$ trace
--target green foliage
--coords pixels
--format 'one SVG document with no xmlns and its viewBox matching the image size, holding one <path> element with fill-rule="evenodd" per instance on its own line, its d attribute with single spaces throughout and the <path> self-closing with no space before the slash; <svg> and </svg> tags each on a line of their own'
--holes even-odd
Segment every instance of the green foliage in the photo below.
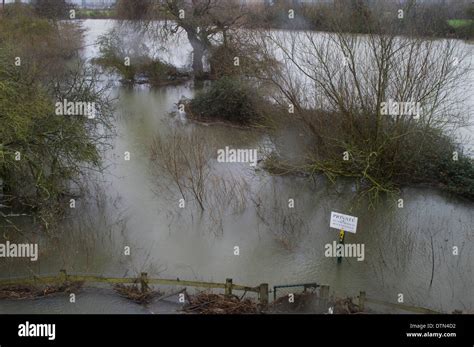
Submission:
<svg viewBox="0 0 474 347">
<path fill-rule="evenodd" d="M 120 74 L 125 81 L 132 83 L 134 83 L 137 72 L 137 65 L 141 63 L 142 58 L 138 58 L 138 52 L 139 48 L 132 47 L 131 49 L 127 49 L 120 34 L 117 31 L 113 30 L 112 31 L 99 37 L 98 41 L 100 53 L 100 56 L 93 61 L 110 70 Z M 125 59 L 130 58 L 130 64 L 125 64 Z"/>
<path fill-rule="evenodd" d="M 63 200 L 79 187 L 79 178 L 87 173 L 87 167 L 100 167 L 100 146 L 108 131 L 108 123 L 103 121 L 102 115 L 107 111 L 108 104 L 95 89 L 95 77 L 81 66 L 70 67 L 72 61 L 64 60 L 61 47 L 49 46 L 58 48 L 49 52 L 44 61 L 42 56 L 31 56 L 32 61 L 24 62 L 20 67 L 13 64 L 16 56 L 27 57 L 26 53 L 22 53 L 22 49 L 40 50 L 44 42 L 54 42 L 50 35 L 55 37 L 60 36 L 52 23 L 49 28 L 44 20 L 31 16 L 28 22 L 24 22 L 19 16 L 0 21 L 0 39 L 0 177 L 2 181 L 3 199 L 13 208 L 28 208 L 34 210 L 46 226 L 50 225 L 61 213 L 67 205 Z M 55 114 L 55 103 L 64 99 L 71 101 L 95 102 L 98 109 L 97 119 L 89 119 L 83 116 L 63 116 Z M 19 34 L 25 30 L 25 26 L 16 26 L 20 21 L 27 27 L 43 27 L 41 34 L 36 32 L 37 42 L 29 42 L 30 36 L 22 38 Z M 40 64 L 52 65 L 59 72 L 46 78 L 38 72 Z"/>
<path fill-rule="evenodd" d="M 45 19 L 37 18 L 33 10 L 29 7 L 24 6 L 20 4 L 13 4 L 5 9 L 1 23 L 2 30 L 0 34 L 4 41 L 7 39 L 17 43 L 29 43 L 39 39 L 46 40 L 54 31 L 54 27 Z"/>
<path fill-rule="evenodd" d="M 106 68 L 119 74 L 123 78 L 124 82 L 130 83 L 134 83 L 137 73 L 137 68 L 136 64 L 125 65 L 123 60 L 115 56 L 103 56 L 93 60 L 98 64 Z"/>
<path fill-rule="evenodd" d="M 323 174 L 333 182 L 338 178 L 343 177 L 355 179 L 363 196 L 367 194 L 373 203 L 383 193 L 397 193 L 401 187 L 416 185 L 425 185 L 437 187 L 465 198 L 474 201 L 474 161 L 468 157 L 460 155 L 458 160 L 453 160 L 453 152 L 458 150 L 452 139 L 437 129 L 424 127 L 415 123 L 409 123 L 410 130 L 395 136 L 390 124 L 385 124 L 384 135 L 376 141 L 373 137 L 363 137 L 353 136 L 351 128 L 338 127 L 339 121 L 344 117 L 335 113 L 330 116 L 332 123 L 326 122 L 326 129 L 317 129 L 324 138 L 313 155 L 308 155 L 308 164 L 303 166 L 302 171 L 311 174 Z M 279 164 L 274 155 L 270 157 L 269 167 L 275 172 L 292 172 L 283 162 Z M 366 129 L 369 125 L 363 117 L 357 119 L 357 127 Z M 342 155 L 347 152 L 348 160 L 344 160 Z M 299 171 L 299 167 L 293 167 L 293 171 Z"/>
<path fill-rule="evenodd" d="M 452 27 L 456 29 L 466 26 L 468 26 L 473 22 L 472 20 L 460 19 L 451 19 L 453 20 L 448 20 L 448 24 Z"/>
<path fill-rule="evenodd" d="M 446 190 L 455 194 L 466 198 L 474 202 L 474 160 L 465 156 L 461 156 L 458 161 L 452 160 L 452 157 L 445 158 L 438 166 L 436 172 L 442 185 Z"/>
<path fill-rule="evenodd" d="M 264 99 L 257 94 L 253 88 L 250 88 L 248 84 L 237 79 L 229 77 L 223 77 L 213 83 L 209 89 L 199 92 L 190 103 L 190 109 L 193 116 L 204 119 L 212 119 L 223 120 L 241 124 L 250 124 L 262 118 L 263 114 L 262 108 L 266 103 Z"/>
<path fill-rule="evenodd" d="M 474 36 L 474 19 L 465 19 L 463 20 L 459 19 L 455 19 L 457 20 L 452 20 L 448 21 L 448 23 L 453 29 L 456 36 L 457 37 L 465 39 L 472 39 Z"/>
<path fill-rule="evenodd" d="M 159 86 L 164 84 L 178 82 L 189 77 L 187 74 L 179 72 L 173 65 L 163 62 L 159 60 L 152 60 L 150 59 L 148 63 L 144 63 L 143 65 L 138 67 L 138 74 L 140 74 L 147 79 L 150 84 L 154 86 Z"/>
</svg>

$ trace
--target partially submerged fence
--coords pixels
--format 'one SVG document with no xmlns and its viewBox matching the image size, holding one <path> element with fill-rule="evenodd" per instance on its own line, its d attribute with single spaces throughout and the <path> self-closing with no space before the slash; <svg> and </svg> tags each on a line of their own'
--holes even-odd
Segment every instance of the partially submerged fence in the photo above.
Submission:
<svg viewBox="0 0 474 347">
<path fill-rule="evenodd" d="M 303 287 L 303 292 L 306 292 L 306 290 L 311 288 L 315 289 L 319 287 L 325 287 L 313 282 L 311 283 L 292 284 L 288 285 L 277 285 L 273 286 L 273 300 L 276 301 L 277 297 L 277 291 L 278 289 L 291 288 Z"/>
<path fill-rule="evenodd" d="M 441 312 L 433 310 L 426 308 L 414 306 L 406 304 L 388 302 L 372 298 L 368 298 L 365 291 L 360 291 L 359 295 L 356 297 L 358 306 L 361 313 L 366 310 L 366 304 L 374 304 L 392 308 L 394 309 L 416 313 L 425 314 L 440 314 Z M 303 288 L 303 293 L 310 289 L 319 289 L 319 298 L 323 303 L 328 305 L 329 312 L 330 310 L 329 303 L 331 299 L 330 296 L 330 287 L 327 285 L 322 285 L 315 283 L 300 283 L 302 284 L 279 285 L 273 286 L 273 300 L 276 301 L 277 299 L 277 293 L 278 289 L 289 288 L 295 288 L 299 287 Z"/>
<path fill-rule="evenodd" d="M 23 285 L 52 284 L 59 284 L 67 282 L 86 282 L 116 284 L 139 284 L 142 291 L 146 291 L 150 284 L 177 286 L 217 289 L 224 289 L 225 295 L 232 295 L 233 291 L 253 292 L 257 294 L 261 305 L 268 305 L 268 283 L 263 283 L 255 287 L 234 284 L 232 279 L 226 279 L 225 283 L 208 282 L 198 281 L 191 281 L 175 279 L 149 278 L 146 272 L 141 273 L 139 277 L 125 277 L 125 278 L 88 275 L 73 275 L 67 274 L 66 270 L 61 270 L 57 276 L 37 276 L 26 278 L 0 279 L 0 286 L 17 285 Z"/>
<path fill-rule="evenodd" d="M 223 289 L 225 294 L 229 296 L 235 291 L 253 292 L 257 294 L 260 305 L 267 305 L 269 301 L 269 286 L 266 282 L 254 287 L 234 284 L 232 279 L 226 279 L 225 283 L 194 281 L 175 279 L 149 278 L 146 272 L 141 273 L 139 277 L 125 277 L 125 278 L 90 275 L 75 275 L 67 274 L 66 270 L 60 270 L 59 274 L 55 276 L 35 276 L 28 278 L 22 278 L 0 279 L 0 286 L 18 285 L 59 284 L 69 282 L 86 282 L 116 284 L 139 284 L 142 291 L 146 291 L 150 284 L 216 289 Z M 442 313 L 430 309 L 398 303 L 392 303 L 367 297 L 365 292 L 361 291 L 357 297 L 359 309 L 362 313 L 366 307 L 366 303 L 381 305 L 395 309 L 417 313 L 428 314 L 435 314 Z M 319 295 L 322 300 L 329 301 L 329 285 L 320 285 L 316 283 L 305 283 L 301 284 L 279 285 L 273 287 L 274 302 L 277 298 L 277 290 L 283 288 L 302 287 L 304 292 L 308 289 L 313 288 L 319 288 Z"/>
<path fill-rule="evenodd" d="M 393 303 L 380 300 L 371 298 L 367 298 L 365 291 L 361 291 L 358 297 L 358 304 L 361 311 L 365 311 L 365 304 L 368 303 L 389 307 L 394 309 L 406 311 L 415 313 L 428 314 L 440 314 L 441 312 L 433 310 L 426 308 L 414 306 L 406 304 L 397 303 Z"/>
</svg>

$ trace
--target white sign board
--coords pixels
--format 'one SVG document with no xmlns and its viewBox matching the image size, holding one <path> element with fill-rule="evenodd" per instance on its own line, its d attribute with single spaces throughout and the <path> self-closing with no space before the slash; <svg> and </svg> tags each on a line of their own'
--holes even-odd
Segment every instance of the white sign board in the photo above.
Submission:
<svg viewBox="0 0 474 347">
<path fill-rule="evenodd" d="M 345 231 L 353 233 L 356 233 L 357 225 L 358 218 L 353 216 L 343 214 L 335 212 L 331 212 L 331 216 L 330 225 L 331 228 L 335 228 L 339 230 L 343 229 Z"/>
</svg>

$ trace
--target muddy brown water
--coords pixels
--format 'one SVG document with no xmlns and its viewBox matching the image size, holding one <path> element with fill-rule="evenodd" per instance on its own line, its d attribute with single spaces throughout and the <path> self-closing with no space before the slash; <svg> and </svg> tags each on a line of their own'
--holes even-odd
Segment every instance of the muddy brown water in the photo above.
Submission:
<svg viewBox="0 0 474 347">
<path fill-rule="evenodd" d="M 406 303 L 449 312 L 455 309 L 474 311 L 474 220 L 473 205 L 450 197 L 433 189 L 412 188 L 403 190 L 404 208 L 397 208 L 395 201 L 384 201 L 370 211 L 364 203 L 355 204 L 351 183 L 339 183 L 333 187 L 321 179 L 314 181 L 299 177 L 276 177 L 244 164 L 223 164 L 212 161 L 212 169 L 227 177 L 236 177 L 246 182 L 247 190 L 254 200 L 247 199 L 239 211 L 235 211 L 229 206 L 215 206 L 214 219 L 202 215 L 192 207 L 182 209 L 178 207 L 179 194 L 174 195 L 157 188 L 157 181 L 167 182 L 162 173 L 151 170 L 149 149 L 156 133 L 167 134 L 174 129 L 198 132 L 216 148 L 258 148 L 269 141 L 264 133 L 219 126 L 200 126 L 187 121 L 184 115 L 170 115 L 182 97 L 191 97 L 194 92 L 193 84 L 189 84 L 152 89 L 142 85 L 131 89 L 116 85 L 114 91 L 119 97 L 116 110 L 117 137 L 105 157 L 107 169 L 104 175 L 91 175 L 92 195 L 79 203 L 68 219 L 61 223 L 58 235 L 51 238 L 39 235 L 27 217 L 23 221 L 31 239 L 40 243 L 40 261 L 1 259 L 0 276 L 4 278 L 26 275 L 56 273 L 63 267 L 70 272 L 125 276 L 133 276 L 144 270 L 150 276 L 222 282 L 229 277 L 237 284 L 256 285 L 265 282 L 272 285 L 312 282 L 328 284 L 337 296 L 354 296 L 364 289 L 369 297 L 395 302 L 401 292 Z M 86 288 L 80 293 L 76 304 L 70 304 L 64 296 L 31 301 L 0 301 L 0 313 L 159 313 L 175 311 L 174 298 L 157 308 L 145 308 L 127 301 L 106 288 Z M 328 227 L 331 210 L 358 216 L 357 234 L 348 234 L 346 241 L 365 244 L 365 260 L 346 259 L 338 266 L 336 259 L 325 257 L 324 246 L 337 239 L 338 231 Z M 87 20 L 82 23 L 87 30 L 86 43 L 91 43 L 115 23 L 107 20 Z M 171 61 L 184 66 L 188 61 L 189 47 L 184 41 L 177 50 L 167 53 Z M 289 149 L 296 135 L 290 128 L 281 136 L 286 136 Z M 90 58 L 97 54 L 97 47 L 90 46 L 84 54 Z M 295 199 L 295 209 L 288 209 L 288 199 Z M 130 246 L 131 256 L 124 255 L 125 246 Z M 130 161 L 123 160 L 125 151 L 130 152 Z M 453 246 L 458 246 L 459 255 L 453 255 Z M 240 254 L 235 256 L 235 247 L 239 248 Z M 465 44 L 471 52 L 473 45 Z"/>
</svg>

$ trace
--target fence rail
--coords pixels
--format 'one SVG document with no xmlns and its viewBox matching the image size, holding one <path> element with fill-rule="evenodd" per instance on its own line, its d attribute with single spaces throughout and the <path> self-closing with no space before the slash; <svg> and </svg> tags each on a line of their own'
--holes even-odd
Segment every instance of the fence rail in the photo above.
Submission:
<svg viewBox="0 0 474 347">
<path fill-rule="evenodd" d="M 266 282 L 254 287 L 234 284 L 232 279 L 226 279 L 225 283 L 197 281 L 192 281 L 176 279 L 149 278 L 147 273 L 141 273 L 139 277 L 110 277 L 91 275 L 81 275 L 67 274 L 66 270 L 61 270 L 57 276 L 35 276 L 27 278 L 22 278 L 0 279 L 0 286 L 30 284 L 30 285 L 50 283 L 79 282 L 86 282 L 116 284 L 140 284 L 142 292 L 146 290 L 150 284 L 204 288 L 215 289 L 224 289 L 225 295 L 232 295 L 233 291 L 253 292 L 257 294 L 260 305 L 267 305 L 269 301 L 269 286 Z M 426 308 L 413 306 L 405 304 L 387 302 L 372 298 L 367 298 L 366 293 L 362 290 L 357 298 L 360 311 L 364 311 L 366 302 L 385 306 L 400 310 L 425 314 L 439 314 L 440 312 Z M 320 288 L 320 298 L 325 301 L 329 301 L 329 286 L 315 283 L 305 283 L 303 284 L 274 286 L 273 290 L 274 296 L 274 300 L 276 300 L 276 290 L 280 288 L 301 287 L 305 290 L 309 288 Z"/>
<path fill-rule="evenodd" d="M 232 279 L 226 279 L 225 283 L 197 281 L 192 281 L 176 279 L 149 278 L 147 273 L 141 273 L 140 277 L 125 277 L 125 278 L 88 275 L 81 275 L 67 274 L 66 270 L 61 270 L 57 276 L 37 276 L 26 278 L 0 279 L 0 286 L 28 284 L 32 285 L 36 284 L 74 282 L 86 282 L 116 284 L 139 284 L 143 292 L 151 284 L 180 286 L 216 289 L 224 289 L 226 295 L 232 295 L 233 290 L 248 292 L 254 292 L 258 294 L 260 304 L 264 305 L 268 305 L 268 284 L 263 283 L 255 287 L 233 284 Z"/>
<path fill-rule="evenodd" d="M 310 283 L 293 284 L 285 285 L 277 285 L 273 286 L 273 297 L 275 302 L 277 298 L 277 291 L 278 289 L 289 288 L 301 287 L 303 288 L 303 292 L 306 292 L 306 290 L 312 288 L 316 289 L 317 288 L 322 286 L 316 283 L 312 282 Z"/>
</svg>

